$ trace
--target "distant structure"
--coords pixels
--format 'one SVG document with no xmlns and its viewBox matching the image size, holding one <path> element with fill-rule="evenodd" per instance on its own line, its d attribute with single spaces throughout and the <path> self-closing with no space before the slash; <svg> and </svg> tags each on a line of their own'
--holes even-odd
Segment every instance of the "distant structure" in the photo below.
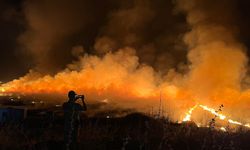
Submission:
<svg viewBox="0 0 250 150">
<path fill-rule="evenodd" d="M 163 110 L 162 97 L 162 92 L 160 92 L 160 100 L 159 104 L 158 117 L 159 118 L 163 117 Z"/>
<path fill-rule="evenodd" d="M 13 106 L 9 107 L 3 106 L 1 107 L 0 108 L 0 124 L 11 123 L 18 123 L 24 120 L 27 116 L 27 109 L 24 107 L 15 106 L 15 107 Z"/>
<path fill-rule="evenodd" d="M 6 124 L 15 123 L 13 124 L 19 123 L 24 120 L 27 116 L 27 108 L 23 102 L 18 98 L 16 98 L 12 96 L 0 96 L 0 125 L 8 123 Z"/>
</svg>

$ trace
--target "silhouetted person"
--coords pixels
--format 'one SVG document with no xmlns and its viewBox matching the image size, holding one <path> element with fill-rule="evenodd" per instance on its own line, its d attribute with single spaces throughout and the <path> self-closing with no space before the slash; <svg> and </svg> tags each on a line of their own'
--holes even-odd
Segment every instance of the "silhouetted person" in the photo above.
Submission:
<svg viewBox="0 0 250 150">
<path fill-rule="evenodd" d="M 69 100 L 63 104 L 64 114 L 64 139 L 66 150 L 76 150 L 77 148 L 77 143 L 78 131 L 80 124 L 80 112 L 82 111 L 86 111 L 86 105 L 84 101 L 84 96 L 82 95 L 78 95 L 73 91 L 69 91 L 68 96 Z M 77 99 L 81 99 L 83 105 L 81 105 L 77 103 L 76 102 Z"/>
</svg>

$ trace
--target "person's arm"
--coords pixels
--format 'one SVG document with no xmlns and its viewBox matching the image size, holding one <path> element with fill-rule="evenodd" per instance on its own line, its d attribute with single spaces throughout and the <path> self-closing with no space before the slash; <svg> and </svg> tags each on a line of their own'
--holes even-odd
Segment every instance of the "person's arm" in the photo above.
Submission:
<svg viewBox="0 0 250 150">
<path fill-rule="evenodd" d="M 88 110 L 87 109 L 84 99 L 84 96 L 81 97 L 82 102 L 83 106 L 82 104 L 83 110 L 84 111 Z"/>
</svg>

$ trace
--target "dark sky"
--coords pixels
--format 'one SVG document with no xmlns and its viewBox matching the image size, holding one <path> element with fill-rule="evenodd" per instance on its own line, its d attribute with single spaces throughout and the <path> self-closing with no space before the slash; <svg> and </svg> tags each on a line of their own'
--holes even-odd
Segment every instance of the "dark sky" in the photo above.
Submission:
<svg viewBox="0 0 250 150">
<path fill-rule="evenodd" d="M 8 1 L 5 1 L 0 3 L 0 11 L 1 15 L 0 22 L 0 33 L 1 31 L 0 42 L 1 52 L 0 59 L 1 61 L 0 66 L 0 70 L 1 74 L 0 77 L 0 81 L 6 80 L 19 76 L 20 74 L 24 74 L 27 69 L 27 64 L 22 62 L 22 59 L 19 58 L 20 53 L 17 48 L 16 38 L 24 29 L 22 25 L 18 22 L 15 20 L 11 19 L 7 17 L 6 16 L 7 11 L 13 10 L 17 11 L 21 11 L 21 1 L 17 1 L 12 0 Z"/>
<path fill-rule="evenodd" d="M 182 41 L 182 37 L 189 29 L 185 19 L 185 14 L 177 13 L 174 10 L 174 3 L 170 0 L 129 0 L 125 1 L 109 0 L 41 0 L 37 1 L 29 0 L 0 0 L 0 47 L 1 51 L 0 60 L 0 80 L 5 82 L 24 75 L 30 69 L 35 69 L 41 72 L 53 74 L 62 69 L 75 58 L 71 54 L 72 47 L 80 45 L 83 46 L 85 51 L 92 54 L 102 55 L 106 48 L 102 43 L 107 41 L 109 49 L 114 50 L 126 46 L 130 46 L 136 48 L 141 62 L 151 65 L 157 70 L 163 72 L 171 68 L 178 68 L 182 64 L 187 63 L 186 56 L 187 53 L 186 48 Z M 237 28 L 239 40 L 250 49 L 250 13 L 249 9 L 250 5 L 250 1 L 242 0 L 232 0 L 234 5 L 232 11 L 233 17 L 233 24 Z M 212 4 L 216 5 L 216 0 L 211 0 Z M 217 13 L 223 18 L 223 14 Z"/>
</svg>

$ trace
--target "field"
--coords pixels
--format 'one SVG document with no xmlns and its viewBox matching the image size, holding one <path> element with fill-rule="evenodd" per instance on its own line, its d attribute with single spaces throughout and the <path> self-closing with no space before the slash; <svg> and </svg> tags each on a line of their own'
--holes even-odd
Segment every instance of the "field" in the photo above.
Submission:
<svg viewBox="0 0 250 150">
<path fill-rule="evenodd" d="M 191 122 L 179 124 L 170 122 L 165 118 L 157 119 L 138 113 L 134 113 L 118 118 L 93 117 L 89 118 L 85 116 L 83 119 L 82 126 L 79 132 L 79 150 L 160 150 L 250 150 L 250 131 L 243 128 L 241 128 L 233 132 L 226 132 L 209 128 L 200 128 Z M 63 117 L 57 116 L 52 119 L 49 117 L 32 117 L 19 124 L 6 124 L 1 126 L 0 131 L 0 150 L 48 150 L 63 149 Z"/>
</svg>

